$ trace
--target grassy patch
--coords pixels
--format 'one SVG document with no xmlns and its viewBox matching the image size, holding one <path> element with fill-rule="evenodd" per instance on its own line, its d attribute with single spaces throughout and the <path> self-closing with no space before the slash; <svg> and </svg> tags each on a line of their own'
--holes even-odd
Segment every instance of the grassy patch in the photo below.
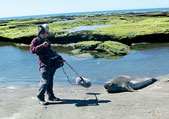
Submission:
<svg viewBox="0 0 169 119">
<path fill-rule="evenodd" d="M 75 50 L 76 49 L 87 50 L 95 50 L 95 49 L 98 45 L 98 44 L 102 43 L 99 41 L 86 41 L 82 42 L 79 42 L 74 45 Z"/>
<path fill-rule="evenodd" d="M 106 52 L 113 56 L 114 55 L 124 55 L 129 53 L 130 51 L 130 47 L 126 45 L 119 42 L 111 41 L 106 41 L 103 43 L 98 45 L 96 49 L 96 50 Z"/>
<path fill-rule="evenodd" d="M 121 40 L 122 39 L 128 38 L 129 39 L 133 38 L 137 36 L 152 34 L 159 34 L 163 33 L 165 34 L 169 33 L 169 21 L 168 23 L 169 18 L 167 17 L 141 17 L 139 18 L 137 17 L 135 18 L 136 17 L 132 18 L 126 22 L 121 24 L 109 26 L 105 28 L 93 30 L 97 33 L 103 34 L 106 35 L 112 35 L 117 39 Z"/>
<path fill-rule="evenodd" d="M 13 39 L 20 39 L 24 37 L 34 36 L 36 35 L 37 27 L 38 25 L 46 23 L 49 24 L 51 34 L 54 35 L 55 39 L 59 37 L 69 37 L 72 35 L 74 36 L 75 34 L 68 33 L 67 29 L 71 29 L 78 26 L 82 26 L 101 25 L 111 25 L 104 28 L 99 28 L 90 31 L 90 36 L 92 33 L 94 37 L 95 34 L 97 34 L 105 36 L 112 36 L 113 39 L 108 39 L 106 40 L 111 40 L 116 39 L 120 41 L 120 40 L 125 39 L 131 39 L 140 36 L 155 34 L 169 34 L 169 13 L 167 12 L 154 12 L 150 13 L 140 13 L 112 14 L 89 15 L 69 16 L 61 16 L 57 17 L 41 18 L 37 18 L 18 20 L 1 20 L 0 23 L 0 37 L 4 37 L 12 40 Z M 76 36 L 80 35 L 77 32 Z M 95 39 L 96 38 L 92 38 L 91 40 Z"/>
<path fill-rule="evenodd" d="M 75 44 L 74 47 L 76 49 L 80 49 L 80 51 L 78 51 L 79 53 L 83 52 L 87 52 L 86 51 L 91 53 L 95 55 L 96 56 L 100 56 L 95 54 L 99 53 L 97 52 L 102 52 L 104 55 L 105 57 L 105 54 L 108 56 L 123 55 L 128 54 L 130 51 L 130 47 L 126 45 L 119 42 L 111 41 L 106 41 L 102 43 L 103 42 L 97 41 L 83 41 L 85 42 L 80 42 Z M 76 54 L 78 54 L 77 52 Z"/>
</svg>

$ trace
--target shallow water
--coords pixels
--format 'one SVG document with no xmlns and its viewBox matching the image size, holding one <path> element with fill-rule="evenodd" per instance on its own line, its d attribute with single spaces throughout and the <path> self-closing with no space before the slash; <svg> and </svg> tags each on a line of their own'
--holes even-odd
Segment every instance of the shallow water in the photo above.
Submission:
<svg viewBox="0 0 169 119">
<path fill-rule="evenodd" d="M 68 30 L 69 33 L 74 32 L 85 30 L 93 30 L 99 28 L 103 28 L 111 25 L 93 25 L 91 26 L 81 26 L 75 27 L 72 29 Z"/>
<path fill-rule="evenodd" d="M 63 23 L 70 22 L 77 21 L 76 18 L 75 20 L 71 20 L 59 21 L 55 21 L 52 23 Z"/>
<path fill-rule="evenodd" d="M 78 58 L 62 52 L 62 48 L 59 48 L 59 54 L 66 59 L 69 64 L 83 77 L 89 78 L 93 84 L 103 84 L 104 82 L 109 80 L 116 76 L 121 75 L 139 76 L 144 77 L 156 77 L 169 74 L 169 49 L 168 45 L 155 45 L 157 46 L 152 48 L 148 46 L 140 50 L 134 50 L 129 54 L 119 59 L 107 60 L 103 58 Z M 39 82 L 40 78 L 39 67 L 37 62 L 38 60 L 37 56 L 30 53 L 29 51 L 29 47 L 21 48 L 16 47 L 9 44 L 4 44 L 0 43 L 0 80 L 0 84 L 34 84 Z M 55 78 L 55 83 L 67 83 L 67 79 L 61 68 L 56 71 Z M 72 82 L 74 83 L 77 76 L 65 63 L 64 68 Z M 63 50 L 66 51 L 65 47 Z"/>
</svg>

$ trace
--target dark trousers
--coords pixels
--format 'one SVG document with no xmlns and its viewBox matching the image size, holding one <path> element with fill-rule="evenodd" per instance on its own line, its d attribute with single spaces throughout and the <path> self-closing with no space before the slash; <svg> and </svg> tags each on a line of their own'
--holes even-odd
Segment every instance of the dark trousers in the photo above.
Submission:
<svg viewBox="0 0 169 119">
<path fill-rule="evenodd" d="M 44 99 L 45 95 L 45 93 L 46 91 L 49 97 L 52 96 L 50 97 L 54 96 L 53 89 L 53 79 L 56 69 L 56 67 L 48 66 L 45 65 L 40 67 L 41 78 L 39 91 L 38 98 L 40 99 Z"/>
</svg>

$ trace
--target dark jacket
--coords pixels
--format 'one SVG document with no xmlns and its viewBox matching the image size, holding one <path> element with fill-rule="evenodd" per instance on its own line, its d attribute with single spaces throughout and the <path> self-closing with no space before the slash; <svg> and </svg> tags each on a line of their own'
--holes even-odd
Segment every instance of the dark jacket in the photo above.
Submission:
<svg viewBox="0 0 169 119">
<path fill-rule="evenodd" d="M 39 63 L 40 66 L 44 66 L 42 65 L 46 64 L 46 66 L 50 59 L 52 59 L 54 57 L 61 57 L 51 48 L 51 44 L 49 40 L 45 39 L 41 39 L 40 37 L 37 37 L 33 39 L 30 46 L 30 51 L 33 55 L 34 54 L 38 55 L 39 59 L 38 63 Z M 45 41 L 49 43 L 48 47 L 45 47 L 42 45 L 44 42 Z"/>
</svg>

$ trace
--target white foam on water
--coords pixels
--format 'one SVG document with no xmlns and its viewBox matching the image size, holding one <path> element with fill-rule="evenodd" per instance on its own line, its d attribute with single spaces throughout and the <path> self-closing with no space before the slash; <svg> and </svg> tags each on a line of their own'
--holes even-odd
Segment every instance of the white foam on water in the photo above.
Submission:
<svg viewBox="0 0 169 119">
<path fill-rule="evenodd" d="M 14 89 L 19 89 L 19 87 L 13 86 L 8 86 L 7 89 L 16 90 Z"/>
<path fill-rule="evenodd" d="M 8 86 L 10 87 L 6 87 L 9 89 L 16 89 L 16 87 Z"/>
</svg>

